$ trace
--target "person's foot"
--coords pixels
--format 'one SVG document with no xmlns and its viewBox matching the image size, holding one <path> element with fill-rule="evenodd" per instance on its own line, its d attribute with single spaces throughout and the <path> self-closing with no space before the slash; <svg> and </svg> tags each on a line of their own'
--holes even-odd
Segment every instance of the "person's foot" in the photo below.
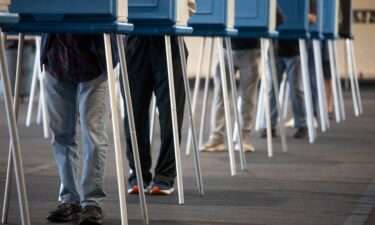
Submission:
<svg viewBox="0 0 375 225">
<path fill-rule="evenodd" d="M 226 150 L 226 146 L 220 141 L 217 139 L 209 139 L 209 141 L 200 147 L 201 152 L 202 151 L 213 152 L 217 152 L 224 151 Z"/>
<path fill-rule="evenodd" d="M 68 203 L 62 203 L 54 210 L 50 212 L 46 219 L 51 222 L 55 222 L 60 223 L 65 222 L 78 221 L 80 217 L 81 213 L 81 206 Z"/>
<path fill-rule="evenodd" d="M 252 143 L 248 142 L 248 143 L 243 142 L 243 148 L 244 152 L 254 152 L 255 150 L 254 145 L 253 147 Z M 235 150 L 238 151 L 240 150 L 240 145 L 238 144 L 235 145 Z"/>
<path fill-rule="evenodd" d="M 170 195 L 174 192 L 174 188 L 168 184 L 164 182 L 161 182 L 157 181 L 148 187 L 148 193 L 151 195 Z"/>
<path fill-rule="evenodd" d="M 302 139 L 306 137 L 307 135 L 307 128 L 298 128 L 295 134 L 294 133 L 294 138 L 298 139 Z"/>
<path fill-rule="evenodd" d="M 101 208 L 97 206 L 88 205 L 83 208 L 78 225 L 101 225 L 103 220 L 105 216 Z"/>
<path fill-rule="evenodd" d="M 139 186 L 136 180 L 132 182 L 131 182 L 128 187 L 127 192 L 129 194 L 139 194 Z M 146 192 L 148 184 L 147 185 L 144 181 L 143 186 L 144 184 L 144 192 Z"/>
<path fill-rule="evenodd" d="M 285 122 L 284 126 L 288 128 L 293 128 L 295 124 L 294 118 L 291 118 L 291 119 L 286 122 Z"/>
<path fill-rule="evenodd" d="M 263 138 L 267 138 L 267 129 L 265 128 L 261 130 L 260 133 L 260 137 Z M 276 130 L 275 128 L 271 128 L 271 134 L 273 138 L 276 137 Z"/>
</svg>

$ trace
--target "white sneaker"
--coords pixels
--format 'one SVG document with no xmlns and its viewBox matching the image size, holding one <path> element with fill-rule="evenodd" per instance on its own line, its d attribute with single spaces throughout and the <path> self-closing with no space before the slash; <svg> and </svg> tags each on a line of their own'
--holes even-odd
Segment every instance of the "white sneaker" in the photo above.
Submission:
<svg viewBox="0 0 375 225">
<path fill-rule="evenodd" d="M 220 141 L 215 139 L 209 139 L 209 141 L 202 146 L 200 148 L 201 151 L 214 152 L 219 152 L 224 151 L 226 150 L 226 146 Z"/>
<path fill-rule="evenodd" d="M 315 116 L 314 119 L 314 128 L 318 128 L 319 127 L 318 122 Z"/>
<path fill-rule="evenodd" d="M 254 152 L 255 150 L 254 146 L 250 143 L 243 143 L 243 148 L 244 152 Z M 240 150 L 240 145 L 238 144 L 235 145 L 235 150 L 238 151 Z"/>
<path fill-rule="evenodd" d="M 291 118 L 291 119 L 286 122 L 285 122 L 284 126 L 288 128 L 294 128 L 295 124 L 294 118 Z"/>
</svg>

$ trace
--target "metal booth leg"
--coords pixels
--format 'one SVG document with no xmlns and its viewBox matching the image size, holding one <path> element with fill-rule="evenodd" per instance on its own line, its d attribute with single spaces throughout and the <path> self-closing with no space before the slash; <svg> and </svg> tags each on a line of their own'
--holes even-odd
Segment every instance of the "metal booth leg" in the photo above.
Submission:
<svg viewBox="0 0 375 225">
<path fill-rule="evenodd" d="M 193 118 L 195 116 L 196 108 L 196 104 L 200 87 L 201 75 L 202 71 L 203 59 L 204 51 L 206 44 L 206 38 L 205 36 L 202 40 L 200 48 L 200 51 L 198 61 L 198 65 L 197 69 L 195 82 L 193 95 L 192 106 L 191 105 L 192 110 L 192 114 Z M 186 155 L 190 155 L 191 137 L 192 133 L 191 132 L 191 128 L 189 128 L 188 136 L 187 140 L 186 151 Z"/>
<path fill-rule="evenodd" d="M 328 45 L 329 55 L 330 67 L 332 79 L 332 85 L 334 102 L 334 106 L 336 121 L 337 123 L 341 122 L 341 118 L 340 107 L 338 89 L 337 84 L 336 80 L 337 82 L 336 76 L 337 76 L 335 63 L 334 62 L 334 52 L 333 43 L 332 39 L 327 41 Z"/>
<path fill-rule="evenodd" d="M 346 55 L 348 70 L 350 79 L 350 83 L 353 101 L 354 113 L 355 111 L 355 116 L 359 117 L 359 107 L 357 94 L 355 85 L 354 71 L 352 62 L 351 58 L 350 43 L 350 39 L 346 39 L 345 42 Z"/>
<path fill-rule="evenodd" d="M 333 41 L 334 59 L 335 66 L 336 70 L 336 76 L 338 88 L 340 108 L 341 116 L 342 120 L 346 120 L 346 114 L 344 105 L 344 101 L 342 88 L 339 71 L 339 63 L 338 58 L 336 41 Z"/>
<path fill-rule="evenodd" d="M 155 124 L 157 111 L 156 102 L 156 98 L 154 94 L 152 97 L 151 103 L 150 116 L 150 137 L 149 135 L 150 143 L 150 148 L 152 151 L 154 138 Z"/>
<path fill-rule="evenodd" d="M 316 132 L 314 126 L 314 120 L 312 103 L 311 90 L 308 68 L 307 53 L 306 41 L 303 39 L 299 39 L 299 44 L 301 61 L 302 69 L 302 75 L 304 91 L 304 96 L 306 111 L 306 117 L 308 129 L 309 137 L 309 143 L 313 143 L 316 137 Z"/>
<path fill-rule="evenodd" d="M 283 108 L 284 106 L 280 104 L 279 100 L 278 102 L 279 96 L 279 88 L 278 84 L 279 84 L 277 76 L 275 58 L 274 52 L 275 53 L 273 44 L 272 40 L 268 39 L 262 39 L 263 45 L 267 45 L 268 43 L 269 47 L 270 62 L 268 65 L 269 70 L 268 71 L 271 75 L 273 82 L 275 94 L 276 104 L 277 109 L 279 117 L 279 126 L 282 144 L 282 148 L 283 152 L 287 152 L 288 150 L 286 138 L 285 126 L 284 125 Z"/>
<path fill-rule="evenodd" d="M 0 40 L 0 62 L 2 79 L 5 101 L 5 106 L 7 115 L 10 138 L 12 142 L 12 151 L 16 180 L 17 184 L 18 194 L 22 224 L 25 225 L 30 225 L 30 219 L 28 206 L 26 189 L 23 168 L 22 160 L 21 151 L 18 132 L 15 115 L 12 106 L 12 98 L 10 85 L 9 78 L 9 74 L 7 65 L 5 52 L 4 37 L 1 31 Z"/>
<path fill-rule="evenodd" d="M 263 71 L 262 71 L 262 75 L 261 75 L 259 92 L 258 99 L 258 105 L 256 115 L 255 127 L 255 131 L 259 131 L 261 129 L 262 123 L 264 120 L 264 94 L 263 96 L 264 90 L 264 83 L 262 78 L 263 76 L 264 71 Z M 263 62 L 263 56 L 262 58 L 262 64 Z M 263 68 L 262 66 L 262 70 L 263 70 Z"/>
<path fill-rule="evenodd" d="M 351 58 L 352 64 L 353 62 L 353 67 L 355 79 L 355 86 L 356 88 L 358 101 L 359 109 L 360 114 L 363 114 L 363 110 L 361 98 L 359 86 L 359 80 L 358 76 L 356 60 L 355 56 L 354 45 L 352 38 L 350 41 Z"/>
<path fill-rule="evenodd" d="M 179 138 L 178 130 L 177 113 L 175 93 L 174 78 L 172 58 L 171 45 L 170 36 L 165 36 L 165 43 L 167 60 L 168 74 L 169 87 L 170 97 L 171 112 L 174 143 L 175 157 L 176 162 L 177 182 L 178 194 L 179 200 L 179 204 L 184 204 L 184 192 L 182 176 L 182 171 L 180 151 Z"/>
<path fill-rule="evenodd" d="M 261 115 L 260 117 L 261 119 L 259 123 L 262 123 L 263 120 L 265 115 L 266 126 L 267 136 L 267 141 L 268 157 L 272 157 L 273 155 L 273 148 L 271 127 L 270 108 L 269 91 L 270 85 L 268 81 L 267 74 L 267 60 L 266 49 L 264 44 L 261 44 L 261 63 L 262 67 L 261 84 L 261 88 L 260 97 L 262 94 L 262 98 L 260 103 L 258 104 L 263 104 L 263 108 L 260 113 Z M 278 101 L 277 98 L 276 101 Z"/>
<path fill-rule="evenodd" d="M 18 119 L 19 107 L 20 77 L 21 69 L 23 64 L 24 42 L 24 34 L 20 33 L 18 38 L 19 42 L 18 46 L 17 59 L 15 79 L 14 97 L 13 108 L 15 115 L 16 123 Z M 13 156 L 12 149 L 12 142 L 10 142 L 9 147 L 9 155 L 8 160 L 6 180 L 4 198 L 2 217 L 2 223 L 5 224 L 7 223 L 8 219 L 9 208 L 10 196 L 12 186 L 13 168 L 14 165 L 12 160 Z"/>
<path fill-rule="evenodd" d="M 232 139 L 232 128 L 230 115 L 230 111 L 228 93 L 227 80 L 225 64 L 224 51 L 222 43 L 222 38 L 218 38 L 219 57 L 220 59 L 220 68 L 222 87 L 224 105 L 225 113 L 226 126 L 227 136 L 229 151 L 230 167 L 231 171 L 231 175 L 233 176 L 237 174 L 236 170 L 235 159 L 233 144 Z"/>
<path fill-rule="evenodd" d="M 145 193 L 142 175 L 142 172 L 140 160 L 138 146 L 136 133 L 132 103 L 129 83 L 128 79 L 128 75 L 126 62 L 123 41 L 121 33 L 116 35 L 117 40 L 120 58 L 121 67 L 123 84 L 124 88 L 124 94 L 128 116 L 128 120 L 131 138 L 133 149 L 133 153 L 135 165 L 137 179 L 139 191 L 139 196 L 143 218 L 145 224 L 149 224 L 147 208 L 145 198 Z"/>
<path fill-rule="evenodd" d="M 196 129 L 194 121 L 194 114 L 191 103 L 191 98 L 190 87 L 186 72 L 187 70 L 185 54 L 185 49 L 183 39 L 183 37 L 178 37 L 179 50 L 180 54 L 182 68 L 184 83 L 185 92 L 187 101 L 187 106 L 189 115 L 190 129 L 189 135 L 190 133 L 193 139 L 193 154 L 195 165 L 198 190 L 199 194 L 202 195 L 204 194 L 203 185 L 200 162 L 198 148 L 198 144 L 197 140 Z"/>
<path fill-rule="evenodd" d="M 317 85 L 318 94 L 319 102 L 320 121 L 322 131 L 325 132 L 329 123 L 329 121 L 327 107 L 325 99 L 326 99 L 326 94 L 324 89 L 323 72 L 322 62 L 321 51 L 321 45 L 320 40 L 313 40 L 314 61 L 315 62 Z"/>
<path fill-rule="evenodd" d="M 203 144 L 203 138 L 205 126 L 206 117 L 207 105 L 208 96 L 209 86 L 210 75 L 211 75 L 213 49 L 215 40 L 214 38 L 211 38 L 211 43 L 209 51 L 209 60 L 207 72 L 205 78 L 205 83 L 204 90 L 202 107 L 202 111 L 200 123 L 199 140 L 199 146 L 202 146 Z"/>
<path fill-rule="evenodd" d="M 237 89 L 235 81 L 235 76 L 233 59 L 232 50 L 230 39 L 229 37 L 224 37 L 227 48 L 227 55 L 229 71 L 229 79 L 231 87 L 232 93 L 232 101 L 234 110 L 235 122 L 238 124 L 237 129 L 238 135 L 237 140 L 239 144 L 240 149 L 239 153 L 241 166 L 241 169 L 244 170 L 247 168 L 246 161 L 246 159 L 243 147 L 242 133 L 242 129 L 240 125 L 240 121 L 239 117 L 240 117 L 239 111 L 237 107 L 237 103 L 238 95 Z"/>
<path fill-rule="evenodd" d="M 37 73 L 39 70 L 40 65 L 39 64 L 39 53 L 40 49 L 36 49 L 34 65 L 33 74 L 30 93 L 29 98 L 28 108 L 27 113 L 26 122 L 26 126 L 29 127 L 31 122 L 32 113 L 33 105 L 34 101 L 35 93 L 37 78 L 38 77 Z M 37 39 L 35 39 L 35 42 L 37 42 Z"/>
<path fill-rule="evenodd" d="M 125 187 L 123 171 L 123 164 L 121 150 L 120 132 L 119 127 L 117 101 L 117 95 L 115 95 L 115 75 L 113 67 L 112 57 L 112 53 L 110 39 L 110 34 L 104 34 L 105 51 L 106 57 L 106 61 L 108 77 L 109 90 L 110 98 L 110 104 L 112 116 L 112 121 L 114 141 L 115 155 L 116 163 L 116 167 L 118 186 L 120 206 L 121 220 L 121 225 L 127 225 L 128 223 L 126 204 Z"/>
</svg>

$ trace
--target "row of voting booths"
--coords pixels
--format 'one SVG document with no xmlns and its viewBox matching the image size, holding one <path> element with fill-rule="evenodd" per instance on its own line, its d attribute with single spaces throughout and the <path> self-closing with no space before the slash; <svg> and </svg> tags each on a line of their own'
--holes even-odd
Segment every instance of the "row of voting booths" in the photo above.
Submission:
<svg viewBox="0 0 375 225">
<path fill-rule="evenodd" d="M 300 54 L 310 143 L 316 139 L 316 131 L 314 127 L 307 59 L 307 41 L 312 41 L 314 46 L 314 55 L 319 96 L 319 106 L 322 129 L 327 129 L 329 125 L 325 101 L 320 48 L 321 40 L 329 41 L 336 116 L 337 123 L 345 118 L 341 84 L 338 72 L 335 40 L 340 38 L 338 30 L 340 1 L 347 8 L 341 11 L 344 17 L 341 35 L 346 41 L 348 65 L 356 116 L 362 113 L 352 39 L 351 26 L 351 0 L 317 0 L 318 4 L 317 14 L 318 22 L 311 27 L 308 20 L 309 0 L 196 0 L 197 8 L 195 15 L 189 19 L 188 0 L 114 0 L 104 1 L 96 0 L 66 1 L 50 0 L 47 5 L 45 0 L 33 0 L 32 4 L 26 0 L 14 0 L 10 1 L 0 1 L 0 10 L 4 11 L 0 16 L 1 39 L 0 41 L 1 75 L 4 92 L 9 129 L 11 137 L 2 219 L 2 223 L 7 223 L 13 169 L 16 177 L 21 219 L 23 225 L 31 224 L 27 199 L 26 187 L 22 163 L 22 153 L 17 129 L 18 97 L 19 76 L 20 70 L 16 70 L 16 86 L 14 96 L 11 94 L 4 48 L 5 32 L 14 32 L 19 34 L 18 67 L 22 65 L 22 50 L 25 34 L 56 33 L 76 33 L 103 34 L 107 63 L 109 91 L 111 101 L 112 123 L 115 151 L 117 177 L 122 225 L 128 224 L 126 208 L 125 186 L 121 148 L 119 122 L 116 107 L 117 101 L 115 75 L 112 65 L 112 48 L 110 34 L 115 34 L 118 47 L 128 115 L 140 193 L 140 204 L 144 223 L 149 224 L 147 207 L 144 195 L 132 106 L 131 102 L 122 35 L 147 35 L 164 36 L 166 49 L 175 153 L 176 158 L 177 184 L 179 204 L 184 204 L 184 196 L 179 138 L 177 126 L 176 100 L 174 94 L 174 80 L 170 36 L 178 36 L 180 55 L 184 56 L 183 37 L 196 36 L 203 38 L 202 45 L 208 44 L 207 39 L 211 38 L 211 57 L 215 41 L 218 49 L 223 91 L 230 170 L 232 175 L 237 175 L 233 139 L 233 133 L 241 148 L 239 155 L 242 170 L 246 170 L 246 158 L 242 148 L 241 131 L 239 127 L 233 132 L 231 114 L 232 109 L 235 123 L 239 124 L 239 113 L 237 107 L 237 93 L 230 41 L 231 37 L 260 39 L 262 54 L 261 98 L 263 110 L 258 110 L 258 117 L 264 117 L 267 123 L 268 141 L 268 155 L 273 156 L 268 90 L 272 82 L 277 96 L 279 91 L 275 67 L 273 39 L 299 40 Z M 190 128 L 189 134 L 193 147 L 193 159 L 196 171 L 198 194 L 204 195 L 203 180 L 201 172 L 198 148 L 198 137 L 194 123 L 196 116 L 197 84 L 192 97 L 186 72 L 186 62 L 184 57 L 180 57 L 184 73 L 184 82 L 188 109 Z M 287 147 L 282 117 L 280 117 L 280 128 L 283 152 L 287 151 Z M 276 14 L 278 6 L 285 16 L 285 24 L 276 26 Z M 207 75 L 203 99 L 207 104 L 208 76 Z M 280 116 L 284 106 L 277 101 L 277 107 Z M 227 76 L 232 92 L 228 93 Z M 226 74 L 225 66 L 229 66 L 229 74 Z M 223 48 L 222 42 L 226 42 L 227 50 Z M 201 125 L 200 138 L 204 130 Z M 198 71 L 197 82 L 201 79 Z M 233 104 L 230 107 L 230 97 Z"/>
</svg>

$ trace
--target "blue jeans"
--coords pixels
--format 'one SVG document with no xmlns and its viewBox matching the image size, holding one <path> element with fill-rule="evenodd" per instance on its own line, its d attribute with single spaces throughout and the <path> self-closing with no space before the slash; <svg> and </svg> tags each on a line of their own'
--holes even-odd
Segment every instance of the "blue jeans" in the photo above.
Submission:
<svg viewBox="0 0 375 225">
<path fill-rule="evenodd" d="M 304 103 L 304 94 L 302 88 L 302 80 L 301 65 L 299 56 L 291 57 L 280 57 L 276 56 L 276 68 L 279 85 L 280 85 L 284 71 L 287 75 L 287 79 L 289 83 L 289 90 L 292 103 L 292 108 L 294 116 L 295 124 L 295 128 L 306 128 L 305 110 Z M 271 85 L 269 94 L 270 100 L 271 119 L 271 123 L 272 129 L 276 127 L 278 115 L 276 104 L 276 100 L 273 85 Z"/>
<path fill-rule="evenodd" d="M 101 206 L 106 195 L 103 189 L 105 171 L 108 148 L 108 139 L 106 126 L 109 118 L 109 99 L 106 78 L 102 75 L 93 80 L 76 84 L 69 82 L 59 81 L 46 72 L 46 83 L 47 103 L 49 119 L 49 124 L 52 135 L 52 147 L 57 165 L 58 172 L 61 182 L 61 187 L 59 196 L 59 200 L 63 203 L 70 203 L 84 206 L 89 205 Z M 78 116 L 80 116 L 80 120 L 82 136 L 82 168 L 81 183 L 78 179 L 79 158 L 76 129 Z"/>
</svg>

